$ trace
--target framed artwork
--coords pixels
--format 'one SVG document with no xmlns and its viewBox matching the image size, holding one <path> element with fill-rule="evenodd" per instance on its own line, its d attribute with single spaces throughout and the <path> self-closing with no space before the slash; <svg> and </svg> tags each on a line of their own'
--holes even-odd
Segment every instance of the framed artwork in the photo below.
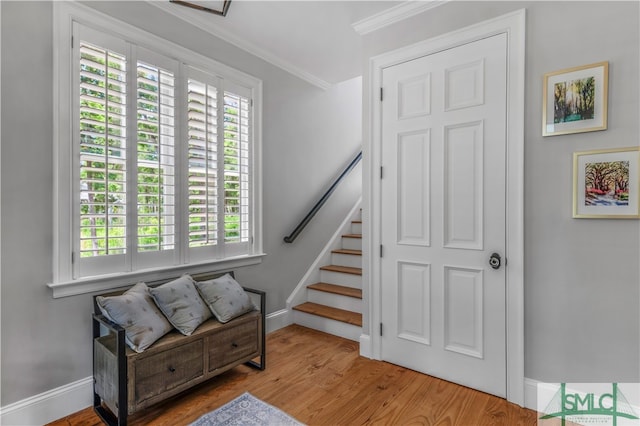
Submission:
<svg viewBox="0 0 640 426">
<path fill-rule="evenodd" d="M 215 14 L 217 15 L 226 16 L 231 2 L 231 0 L 193 0 L 189 1 L 181 0 L 170 0 L 170 2 L 178 4 L 199 10 Z"/>
<path fill-rule="evenodd" d="M 573 218 L 640 219 L 640 147 L 631 147 L 618 149 L 575 152 L 573 159 Z"/>
<path fill-rule="evenodd" d="M 608 61 L 592 64 L 544 74 L 543 95 L 543 136 L 548 136 L 604 130 L 607 128 L 608 69 Z"/>
</svg>

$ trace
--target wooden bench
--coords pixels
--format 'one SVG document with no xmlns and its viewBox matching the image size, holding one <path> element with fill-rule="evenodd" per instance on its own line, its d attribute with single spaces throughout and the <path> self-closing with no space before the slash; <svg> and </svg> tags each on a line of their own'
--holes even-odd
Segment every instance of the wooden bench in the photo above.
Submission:
<svg viewBox="0 0 640 426">
<path fill-rule="evenodd" d="M 93 339 L 94 410 L 107 425 L 126 425 L 128 416 L 138 411 L 164 400 L 243 363 L 261 370 L 265 369 L 266 356 L 265 341 L 265 292 L 258 290 L 243 288 L 259 300 L 260 310 L 246 313 L 223 324 L 213 318 L 200 325 L 190 336 L 184 336 L 174 329 L 141 353 L 132 350 L 125 344 L 125 330 L 102 315 L 94 298 Z M 192 275 L 195 280 L 200 281 L 216 278 L 223 274 Z M 162 284 L 172 279 L 147 283 L 151 286 Z M 122 294 L 125 290 L 102 295 L 109 296 Z"/>
</svg>

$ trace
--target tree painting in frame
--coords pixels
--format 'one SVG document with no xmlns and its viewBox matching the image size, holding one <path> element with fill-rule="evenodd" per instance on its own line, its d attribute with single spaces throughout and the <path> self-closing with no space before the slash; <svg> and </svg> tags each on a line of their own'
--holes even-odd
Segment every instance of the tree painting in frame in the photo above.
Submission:
<svg viewBox="0 0 640 426">
<path fill-rule="evenodd" d="M 640 147 L 631 147 L 608 150 L 600 150 L 574 153 L 573 163 L 574 177 L 573 204 L 573 218 L 582 218 L 640 219 Z"/>
<path fill-rule="evenodd" d="M 592 64 L 549 73 L 544 75 L 543 100 L 543 136 L 547 136 L 604 130 L 607 128 L 608 67 L 608 61 Z"/>
</svg>

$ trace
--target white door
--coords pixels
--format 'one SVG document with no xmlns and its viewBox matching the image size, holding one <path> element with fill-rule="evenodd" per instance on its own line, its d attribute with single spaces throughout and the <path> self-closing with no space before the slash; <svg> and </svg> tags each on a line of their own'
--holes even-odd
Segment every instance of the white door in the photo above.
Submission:
<svg viewBox="0 0 640 426">
<path fill-rule="evenodd" d="M 506 396 L 505 261 L 496 269 L 489 265 L 492 253 L 505 258 L 506 95 L 507 43 L 504 33 L 409 61 L 383 70 L 382 132 L 381 237 L 382 246 L 381 275 L 382 325 L 381 355 L 384 360 L 502 397 Z"/>
</svg>

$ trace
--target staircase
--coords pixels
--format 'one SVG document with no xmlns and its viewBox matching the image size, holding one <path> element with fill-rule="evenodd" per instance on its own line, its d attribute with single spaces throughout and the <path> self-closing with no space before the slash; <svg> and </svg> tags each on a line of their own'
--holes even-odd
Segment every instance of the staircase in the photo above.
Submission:
<svg viewBox="0 0 640 426">
<path fill-rule="evenodd" d="M 350 233 L 341 235 L 341 248 L 331 250 L 331 264 L 319 267 L 320 282 L 311 284 L 306 287 L 307 301 L 293 307 L 293 322 L 297 324 L 346 338 L 351 340 L 358 341 L 362 332 L 362 223 L 359 217 L 352 221 L 350 227 Z"/>
</svg>

